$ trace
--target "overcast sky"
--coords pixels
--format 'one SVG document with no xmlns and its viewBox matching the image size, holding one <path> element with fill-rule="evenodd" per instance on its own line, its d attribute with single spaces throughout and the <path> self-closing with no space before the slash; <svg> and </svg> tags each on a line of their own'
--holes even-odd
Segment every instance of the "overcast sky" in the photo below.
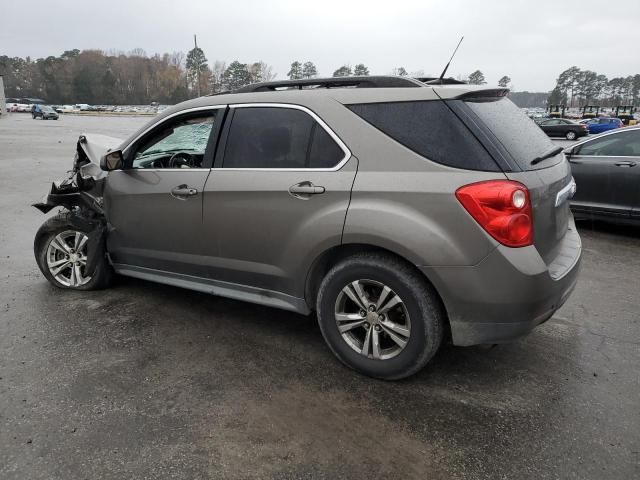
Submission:
<svg viewBox="0 0 640 480">
<path fill-rule="evenodd" d="M 397 0 L 380 2 L 373 0 L 228 0 L 221 2 L 210 0 L 106 0 L 99 2 L 92 0 L 1 0 L 0 55 L 42 57 L 59 54 L 68 49 L 113 49 L 127 51 L 140 47 L 149 54 L 190 50 L 194 32 L 210 63 L 216 60 L 250 62 L 262 60 L 273 66 L 279 78 L 285 77 L 293 60 L 314 61 L 321 75 L 329 76 L 342 64 L 365 63 L 373 74 L 389 74 L 394 67 L 403 66 L 410 72 L 423 70 L 425 74 L 439 74 L 461 35 L 466 37 L 449 71 L 454 76 L 480 69 L 490 84 L 495 84 L 502 75 L 510 75 L 515 90 L 546 91 L 552 88 L 558 73 L 572 65 L 614 77 L 640 73 L 640 0 L 593 1 L 589 0 L 466 0 Z"/>
</svg>

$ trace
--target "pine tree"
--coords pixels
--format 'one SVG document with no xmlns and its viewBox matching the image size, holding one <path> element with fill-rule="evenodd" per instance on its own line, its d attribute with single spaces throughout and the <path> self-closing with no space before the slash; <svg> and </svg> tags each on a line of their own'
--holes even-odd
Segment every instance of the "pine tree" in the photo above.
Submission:
<svg viewBox="0 0 640 480">
<path fill-rule="evenodd" d="M 498 81 L 498 85 L 501 87 L 502 87 L 506 88 L 511 81 L 511 79 L 510 77 L 505 75 Z"/>
<path fill-rule="evenodd" d="M 197 93 L 199 95 L 203 89 L 201 87 L 206 84 L 205 79 L 207 70 L 208 70 L 207 59 L 202 49 L 197 46 L 188 52 L 186 60 L 186 68 L 189 81 L 192 87 Z"/>
<path fill-rule="evenodd" d="M 251 83 L 251 77 L 246 64 L 243 64 L 236 60 L 232 62 L 224 72 L 223 77 L 223 83 L 226 90 L 235 90 Z"/>
<path fill-rule="evenodd" d="M 355 65 L 353 74 L 356 76 L 368 76 L 370 72 L 369 73 L 369 69 L 363 64 L 361 63 L 356 65 Z"/>
<path fill-rule="evenodd" d="M 333 73 L 333 77 L 345 77 L 350 76 L 352 75 L 352 71 L 351 67 L 347 65 L 344 65 L 338 69 Z"/>
<path fill-rule="evenodd" d="M 310 61 L 306 61 L 302 67 L 302 78 L 312 78 L 317 76 L 317 69 L 314 63 Z"/>
<path fill-rule="evenodd" d="M 287 74 L 290 80 L 298 80 L 302 78 L 303 76 L 303 72 L 302 65 L 299 61 L 295 61 L 291 63 L 291 68 L 289 72 Z"/>
<path fill-rule="evenodd" d="M 478 85 L 486 84 L 485 78 L 483 73 L 479 70 L 475 71 L 469 75 L 468 80 L 467 80 L 469 84 Z"/>
</svg>

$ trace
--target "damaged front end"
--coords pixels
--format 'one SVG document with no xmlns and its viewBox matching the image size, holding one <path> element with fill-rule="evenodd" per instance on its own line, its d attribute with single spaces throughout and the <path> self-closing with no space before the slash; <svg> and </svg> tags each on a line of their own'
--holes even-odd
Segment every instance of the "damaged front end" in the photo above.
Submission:
<svg viewBox="0 0 640 480">
<path fill-rule="evenodd" d="M 88 233 L 86 274 L 92 275 L 100 258 L 104 258 L 106 250 L 107 221 L 104 212 L 102 195 L 106 173 L 98 167 L 99 158 L 111 148 L 118 145 L 120 140 L 109 137 L 98 135 L 90 137 L 83 135 L 78 140 L 72 169 L 64 179 L 52 183 L 49 193 L 39 202 L 32 205 L 45 214 L 57 207 L 61 207 L 71 213 L 66 217 L 70 227 L 75 228 Z"/>
</svg>

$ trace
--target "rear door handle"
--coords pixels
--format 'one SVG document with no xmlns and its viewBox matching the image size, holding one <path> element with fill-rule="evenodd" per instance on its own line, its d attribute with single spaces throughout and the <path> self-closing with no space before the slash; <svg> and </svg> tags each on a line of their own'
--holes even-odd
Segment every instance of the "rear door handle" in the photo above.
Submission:
<svg viewBox="0 0 640 480">
<path fill-rule="evenodd" d="M 622 167 L 632 167 L 636 166 L 636 162 L 630 161 L 621 161 L 615 163 L 615 166 Z"/>
<path fill-rule="evenodd" d="M 305 181 L 291 186 L 289 189 L 290 194 L 297 198 L 308 198 L 308 196 L 317 194 L 321 194 L 325 192 L 325 187 L 321 186 L 317 186 L 309 181 Z"/>
<path fill-rule="evenodd" d="M 197 189 L 189 187 L 185 184 L 173 188 L 171 191 L 172 196 L 181 199 L 185 199 L 181 197 L 185 197 L 197 195 L 198 192 Z"/>
</svg>

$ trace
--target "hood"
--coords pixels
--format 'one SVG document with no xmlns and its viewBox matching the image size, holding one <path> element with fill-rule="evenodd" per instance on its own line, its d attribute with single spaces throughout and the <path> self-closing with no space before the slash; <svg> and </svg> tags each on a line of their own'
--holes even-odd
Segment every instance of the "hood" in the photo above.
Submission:
<svg viewBox="0 0 640 480">
<path fill-rule="evenodd" d="M 119 146 L 123 141 L 122 139 L 98 134 L 84 134 L 79 137 L 78 145 L 85 154 L 88 160 L 94 164 L 99 165 L 101 157 L 110 150 Z"/>
</svg>

